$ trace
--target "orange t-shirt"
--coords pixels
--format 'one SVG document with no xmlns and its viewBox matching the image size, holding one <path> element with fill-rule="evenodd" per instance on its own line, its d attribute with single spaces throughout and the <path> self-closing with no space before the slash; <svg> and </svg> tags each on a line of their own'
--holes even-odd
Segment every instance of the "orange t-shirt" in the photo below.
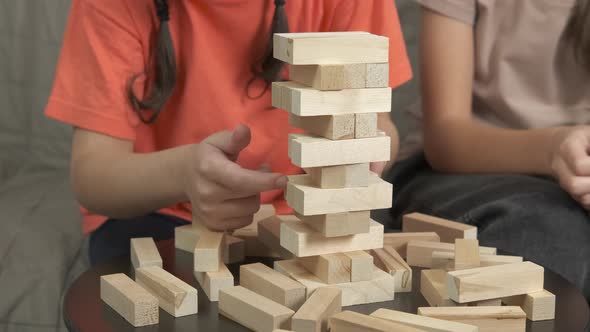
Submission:
<svg viewBox="0 0 590 332">
<path fill-rule="evenodd" d="M 47 115 L 75 126 L 134 142 L 134 151 L 141 153 L 151 152 L 198 142 L 215 132 L 234 128 L 239 124 L 246 124 L 252 129 L 252 142 L 240 155 L 238 162 L 243 167 L 255 169 L 265 163 L 275 172 L 290 174 L 300 173 L 299 169 L 290 163 L 287 153 L 287 134 L 296 130 L 288 126 L 287 112 L 271 108 L 270 90 L 257 100 L 245 96 L 245 88 L 252 75 L 249 68 L 265 51 L 274 8 L 274 1 L 250 0 L 196 0 L 170 1 L 170 25 L 176 53 L 178 78 L 175 92 L 154 124 L 146 125 L 141 122 L 128 101 L 126 90 L 129 78 L 144 71 L 148 64 L 152 36 L 159 26 L 153 0 L 73 0 L 53 89 L 46 111 Z M 390 38 L 390 86 L 395 87 L 412 78 L 394 2 L 390 0 L 288 0 L 285 7 L 291 32 L 330 31 L 367 31 Z M 84 217 L 84 232 L 91 232 L 100 226 L 107 218 L 82 210 Z M 179 204 L 159 211 L 190 220 L 191 212 L 188 204 Z M 261 201 L 285 207 L 280 191 L 263 193 Z M 250 94 L 255 96 L 262 91 L 264 84 L 258 82 Z"/>
</svg>

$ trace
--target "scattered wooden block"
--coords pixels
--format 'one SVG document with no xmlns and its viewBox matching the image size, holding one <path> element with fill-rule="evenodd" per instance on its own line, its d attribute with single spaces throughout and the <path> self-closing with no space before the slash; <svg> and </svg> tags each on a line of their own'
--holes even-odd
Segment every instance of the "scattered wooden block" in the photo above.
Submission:
<svg viewBox="0 0 590 332">
<path fill-rule="evenodd" d="M 160 267 L 154 266 L 148 266 L 135 270 L 135 276 L 136 282 L 156 297 L 158 298 L 160 307 L 174 317 L 180 317 L 198 313 L 198 294 L 197 290 L 191 286 Z"/>
<path fill-rule="evenodd" d="M 392 201 L 393 189 L 391 184 L 383 180 L 373 173 L 370 174 L 368 187 L 332 189 L 322 189 L 314 187 L 311 182 L 309 175 L 300 175 L 290 176 L 286 191 L 286 199 L 289 205 L 298 213 L 306 216 L 370 210 L 387 208 L 391 207 Z"/>
<path fill-rule="evenodd" d="M 343 165 L 311 168 L 305 169 L 306 173 L 310 175 L 313 185 L 319 188 L 328 189 L 333 189 L 353 187 L 367 187 L 369 183 L 370 168 L 369 163 L 362 163 L 360 164 Z"/>
<path fill-rule="evenodd" d="M 424 330 L 415 328 L 395 322 L 354 312 L 350 311 L 343 311 L 337 314 L 336 314 L 329 319 L 329 324 L 331 327 L 331 332 L 390 332 L 394 331 L 405 332 L 419 332 Z"/>
<path fill-rule="evenodd" d="M 290 259 L 295 257 L 293 254 L 281 246 L 280 241 L 280 226 L 283 221 L 282 217 L 276 216 L 272 216 L 258 223 L 258 235 L 259 239 L 262 243 L 273 251 L 279 253 L 280 257 L 286 259 Z"/>
<path fill-rule="evenodd" d="M 332 254 L 325 254 L 317 256 L 304 257 L 299 259 L 299 263 L 303 266 L 310 272 L 319 278 L 323 282 L 329 284 L 333 284 L 351 282 L 351 258 L 341 253 L 334 253 Z"/>
<path fill-rule="evenodd" d="M 350 272 L 351 272 L 350 279 L 351 282 L 368 281 L 373 278 L 374 260 L 371 255 L 364 251 L 355 251 L 349 252 L 342 253 L 349 257 L 351 261 L 351 265 Z"/>
<path fill-rule="evenodd" d="M 412 240 L 419 241 L 436 242 L 440 242 L 440 238 L 437 233 L 433 232 L 402 232 L 400 233 L 388 233 L 384 234 L 384 245 L 390 246 L 394 249 L 404 258 L 406 258 L 407 247 L 407 243 Z"/>
<path fill-rule="evenodd" d="M 378 117 L 377 113 L 360 113 L 355 115 L 355 123 L 354 138 L 361 138 L 376 137 L 378 134 Z"/>
<path fill-rule="evenodd" d="M 194 271 L 194 276 L 209 299 L 209 300 L 213 302 L 218 301 L 219 297 L 219 292 L 224 289 L 230 288 L 234 286 L 234 278 L 230 271 L 227 268 L 225 264 L 220 263 L 217 271 L 211 272 L 200 272 Z"/>
<path fill-rule="evenodd" d="M 479 267 L 480 265 L 479 241 L 475 239 L 455 239 L 455 245 L 454 266 L 456 270 L 472 268 Z"/>
<path fill-rule="evenodd" d="M 518 295 L 502 299 L 503 302 L 507 305 L 520 306 L 526 314 L 527 318 L 532 321 L 552 320 L 555 319 L 555 309 L 556 299 L 555 295 L 545 290 L 542 291 L 530 293 L 523 295 Z"/>
<path fill-rule="evenodd" d="M 370 230 L 371 219 L 370 218 L 370 211 L 355 211 L 353 212 L 345 212 L 333 214 L 308 216 L 302 216 L 295 212 L 296 215 L 305 223 L 312 228 L 326 237 L 337 237 L 364 233 L 368 233 Z"/>
<path fill-rule="evenodd" d="M 287 221 L 283 221 L 280 226 L 280 243 L 282 247 L 288 250 L 296 256 L 301 257 L 313 256 L 337 252 L 345 252 L 378 248 L 383 246 L 383 225 L 372 220 L 369 233 L 358 234 L 349 236 L 325 238 L 321 233 L 317 232 L 302 222 Z"/>
<path fill-rule="evenodd" d="M 294 65 L 290 66 L 290 78 L 291 80 L 318 90 L 334 90 L 375 88 L 388 87 L 389 83 L 389 63 L 376 63 L 374 64 L 340 64 L 332 65 L 328 64 L 324 65 Z"/>
<path fill-rule="evenodd" d="M 455 271 L 447 273 L 447 288 L 449 293 L 449 297 L 455 301 L 461 303 L 492 299 L 524 294 L 543 290 L 544 274 L 544 268 L 531 262 L 517 263 L 484 267 Z"/>
<path fill-rule="evenodd" d="M 274 269 L 296 280 L 307 287 L 307 297 L 309 298 L 317 289 L 325 287 L 336 288 L 342 290 L 342 306 L 347 306 L 389 301 L 393 300 L 394 296 L 394 280 L 392 276 L 373 266 L 373 276 L 371 280 L 330 285 L 322 282 L 314 275 L 307 270 L 295 260 L 287 260 L 283 261 L 275 261 Z"/>
<path fill-rule="evenodd" d="M 424 316 L 472 325 L 479 327 L 479 332 L 494 332 L 498 331 L 507 332 L 524 332 L 526 329 L 526 317 L 521 308 L 514 306 L 498 307 L 424 307 L 418 308 L 418 314 Z"/>
<path fill-rule="evenodd" d="M 220 262 L 223 262 L 223 241 L 224 233 L 220 232 L 214 232 L 207 230 L 203 230 L 200 234 L 194 250 L 194 270 L 198 272 L 213 272 L 218 270 Z"/>
<path fill-rule="evenodd" d="M 403 232 L 419 232 L 432 231 L 437 233 L 440 237 L 441 242 L 454 243 L 456 238 L 477 239 L 477 227 L 456 222 L 440 218 L 419 213 L 412 213 L 403 216 L 403 227 L 402 225 Z"/>
<path fill-rule="evenodd" d="M 298 282 L 260 263 L 245 265 L 240 266 L 240 285 L 246 288 L 285 306 L 293 310 L 297 310 L 306 300 L 306 288 Z"/>
<path fill-rule="evenodd" d="M 219 291 L 219 313 L 224 316 L 252 330 L 263 332 L 271 331 L 275 329 L 288 328 L 294 311 L 263 296 L 249 290 L 241 286 L 236 286 Z"/>
<path fill-rule="evenodd" d="M 300 167 L 305 168 L 321 167 L 386 161 L 390 160 L 390 147 L 391 139 L 381 131 L 376 137 L 342 140 L 330 140 L 325 138 L 305 135 L 303 134 L 290 134 L 288 152 L 292 163 Z"/>
<path fill-rule="evenodd" d="M 158 299 L 136 283 L 123 273 L 105 275 L 100 278 L 100 298 L 132 325 L 136 327 L 158 324 L 159 320 Z"/>
<path fill-rule="evenodd" d="M 163 264 L 157 248 L 153 239 L 151 238 L 133 238 L 130 242 L 131 261 L 134 268 L 135 269 L 148 266 L 157 266 L 162 268 Z"/>
<path fill-rule="evenodd" d="M 443 269 L 449 271 L 455 270 L 455 253 L 450 251 L 432 251 L 432 262 L 431 267 L 435 269 Z M 522 257 L 518 256 L 492 255 L 480 254 L 480 267 L 499 265 L 522 262 L 523 261 Z"/>
<path fill-rule="evenodd" d="M 328 318 L 336 313 L 340 312 L 342 307 L 342 292 L 340 289 L 332 288 L 321 288 L 316 290 L 294 315 L 292 318 L 292 329 L 297 332 L 328 332 Z"/>
<path fill-rule="evenodd" d="M 441 251 L 454 252 L 455 248 L 455 245 L 450 243 L 437 242 L 417 241 L 413 240 L 407 243 L 407 261 L 410 266 L 414 266 L 426 268 L 430 268 L 433 266 L 432 255 L 433 251 Z M 491 255 L 495 255 L 497 250 L 494 248 L 481 246 L 479 249 L 480 254 Z"/>
<path fill-rule="evenodd" d="M 457 304 L 449 298 L 446 286 L 446 271 L 434 269 L 432 270 L 421 270 L 420 292 L 431 307 L 443 307 L 456 306 Z"/>
<path fill-rule="evenodd" d="M 371 250 L 376 266 L 393 276 L 395 280 L 395 293 L 406 292 L 411 292 L 412 288 L 412 270 L 410 267 L 392 247 L 387 246 Z"/>
<path fill-rule="evenodd" d="M 310 116 L 304 117 L 293 114 L 289 114 L 289 125 L 305 130 L 308 133 L 333 140 L 350 139 L 355 137 L 355 114 L 349 114 L 326 115 L 318 116 Z"/>
<path fill-rule="evenodd" d="M 378 309 L 369 316 L 391 321 L 408 326 L 420 329 L 421 331 L 436 332 L 478 332 L 479 330 L 477 326 L 454 322 L 423 316 L 416 315 L 403 312 L 386 309 Z"/>
<path fill-rule="evenodd" d="M 388 62 L 389 57 L 389 38 L 361 32 L 333 32 L 329 33 L 282 33 L 274 34 L 273 39 L 273 57 L 293 65 L 328 64 L 384 63 Z"/>
<path fill-rule="evenodd" d="M 223 237 L 223 245 L 224 249 L 223 252 L 223 262 L 226 264 L 232 264 L 244 261 L 245 257 L 246 250 L 245 246 L 245 242 L 244 240 L 228 234 Z"/>
</svg>

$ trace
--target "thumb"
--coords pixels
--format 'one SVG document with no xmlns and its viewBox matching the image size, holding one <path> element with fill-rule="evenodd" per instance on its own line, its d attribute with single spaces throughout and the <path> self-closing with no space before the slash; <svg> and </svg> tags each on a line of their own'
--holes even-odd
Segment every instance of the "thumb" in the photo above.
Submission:
<svg viewBox="0 0 590 332">
<path fill-rule="evenodd" d="M 216 147 L 224 152 L 228 157 L 234 161 L 236 160 L 240 152 L 250 144 L 251 138 L 250 128 L 244 125 L 240 125 L 232 131 L 224 131 L 213 134 L 206 138 L 204 142 Z"/>
</svg>

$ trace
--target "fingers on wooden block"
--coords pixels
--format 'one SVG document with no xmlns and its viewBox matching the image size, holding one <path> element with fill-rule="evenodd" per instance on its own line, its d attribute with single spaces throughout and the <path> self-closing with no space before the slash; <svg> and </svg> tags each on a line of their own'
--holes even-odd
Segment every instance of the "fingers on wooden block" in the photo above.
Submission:
<svg viewBox="0 0 590 332">
<path fill-rule="evenodd" d="M 135 274 L 136 282 L 158 298 L 160 307 L 174 317 L 179 317 L 198 313 L 198 294 L 196 289 L 168 272 L 159 267 L 153 266 L 149 266 L 143 268 L 137 269 Z"/>
<path fill-rule="evenodd" d="M 355 137 L 355 114 L 345 114 L 301 117 L 290 113 L 289 118 L 289 125 L 302 129 L 311 134 L 333 140 L 350 139 Z"/>
<path fill-rule="evenodd" d="M 275 329 L 281 329 L 289 327 L 294 311 L 286 307 L 252 291 L 242 286 L 236 286 L 219 291 L 219 313 L 224 316 L 254 331 L 271 331 Z"/>
<path fill-rule="evenodd" d="M 370 315 L 370 316 L 395 322 L 406 326 L 418 328 L 422 331 L 453 332 L 478 332 L 479 330 L 477 326 L 460 323 L 439 319 L 411 314 L 403 312 L 386 309 L 378 309 Z"/>
<path fill-rule="evenodd" d="M 332 316 L 329 320 L 332 332 L 368 331 L 375 332 L 383 332 L 398 331 L 415 332 L 424 331 L 424 330 L 412 327 L 389 320 L 387 320 L 350 311 L 343 311 Z"/>
<path fill-rule="evenodd" d="M 302 221 L 312 228 L 326 237 L 338 237 L 364 233 L 368 233 L 370 230 L 371 219 L 370 218 L 370 211 L 357 211 L 355 212 L 346 212 L 333 214 L 309 216 L 301 216 L 296 213 L 301 221 Z"/>
<path fill-rule="evenodd" d="M 335 253 L 331 254 L 326 254 L 317 256 L 303 257 L 297 260 L 303 266 L 310 272 L 319 278 L 323 282 L 329 284 L 333 284 L 350 282 L 351 270 L 351 258 L 341 253 Z"/>
<path fill-rule="evenodd" d="M 220 291 L 234 286 L 234 277 L 228 269 L 224 263 L 220 263 L 217 271 L 211 272 L 202 272 L 194 271 L 194 275 L 197 281 L 209 299 L 209 300 L 213 302 L 218 301 Z"/>
<path fill-rule="evenodd" d="M 433 268 L 433 251 L 442 251 L 454 253 L 455 249 L 455 245 L 450 243 L 421 241 L 412 240 L 407 243 L 407 256 L 406 258 L 409 265 L 418 267 L 429 268 Z M 497 251 L 496 248 L 480 246 L 479 249 L 480 254 L 489 255 L 495 255 Z"/>
<path fill-rule="evenodd" d="M 411 292 L 412 288 L 412 270 L 408 264 L 403 259 L 392 247 L 385 246 L 384 248 L 379 248 L 371 250 L 376 266 L 393 276 L 395 280 L 395 292 Z"/>
<path fill-rule="evenodd" d="M 388 233 L 384 234 L 384 245 L 390 246 L 394 249 L 404 258 L 406 258 L 407 247 L 407 243 L 412 240 L 417 241 L 440 242 L 440 238 L 437 233 L 433 232 L 403 232 L 399 233 Z"/>
<path fill-rule="evenodd" d="M 314 186 L 324 189 L 331 189 L 357 187 L 367 187 L 369 183 L 370 167 L 369 163 L 363 163 L 359 164 L 343 165 L 311 168 L 305 169 L 306 173 L 311 176 L 311 180 Z"/>
<path fill-rule="evenodd" d="M 306 289 L 304 285 L 260 263 L 245 265 L 240 266 L 240 285 L 273 301 L 281 304 L 293 310 L 297 310 L 305 302 L 306 296 Z"/>
<path fill-rule="evenodd" d="M 534 292 L 522 295 L 517 295 L 502 299 L 503 302 L 507 305 L 518 306 L 522 308 L 529 320 L 534 321 L 550 320 L 555 319 L 555 309 L 556 299 L 555 295 L 545 290 L 538 292 Z"/>
<path fill-rule="evenodd" d="M 479 241 L 475 239 L 455 239 L 455 247 L 454 264 L 456 270 L 463 269 L 479 267 L 480 265 Z"/>
<path fill-rule="evenodd" d="M 501 306 L 497 307 L 424 307 L 418 308 L 418 314 L 424 316 L 477 326 L 480 331 L 488 332 L 495 331 L 524 332 L 526 329 L 526 316 L 520 307 L 512 306 Z"/>
<path fill-rule="evenodd" d="M 376 88 L 388 87 L 389 83 L 389 63 L 376 63 L 374 64 L 336 64 L 314 65 L 294 65 L 290 66 L 290 79 L 297 82 L 318 90 L 332 90 L 353 89 Z"/>
<path fill-rule="evenodd" d="M 158 299 L 149 292 L 125 275 L 120 273 L 100 277 L 100 298 L 131 324 L 136 327 L 158 324 L 159 320 Z"/>
<path fill-rule="evenodd" d="M 328 318 L 341 311 L 342 305 L 342 290 L 335 288 L 320 288 L 314 292 L 295 314 L 292 318 L 292 330 L 299 332 L 328 332 Z"/>
<path fill-rule="evenodd" d="M 223 262 L 223 241 L 224 233 L 220 232 L 214 232 L 206 230 L 203 230 L 200 235 L 194 250 L 194 270 L 198 272 L 213 272 L 218 270 L 220 262 Z"/>
<path fill-rule="evenodd" d="M 377 113 L 361 113 L 355 115 L 355 130 L 354 137 L 358 139 L 358 138 L 362 138 L 375 137 L 378 135 L 378 117 Z"/>
<path fill-rule="evenodd" d="M 456 222 L 419 213 L 412 213 L 403 216 L 403 227 L 402 225 L 403 232 L 423 232 L 427 231 L 436 232 L 440 237 L 440 242 L 454 243 L 456 238 L 477 239 L 477 227 Z"/>
<path fill-rule="evenodd" d="M 130 251 L 131 261 L 134 268 L 135 269 L 148 266 L 157 266 L 162 268 L 163 264 L 157 248 L 153 239 L 151 238 L 132 238 L 130 244 Z"/>
</svg>

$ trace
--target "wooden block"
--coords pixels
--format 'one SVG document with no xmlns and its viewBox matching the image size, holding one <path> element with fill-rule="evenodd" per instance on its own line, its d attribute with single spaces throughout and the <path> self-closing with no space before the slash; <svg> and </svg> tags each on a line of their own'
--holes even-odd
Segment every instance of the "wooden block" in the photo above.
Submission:
<svg viewBox="0 0 590 332">
<path fill-rule="evenodd" d="M 455 270 L 455 253 L 448 251 L 432 251 L 432 268 L 437 269 L 443 269 L 449 271 Z M 490 255 L 480 254 L 480 267 L 499 265 L 521 262 L 523 261 L 522 257 L 518 256 Z"/>
<path fill-rule="evenodd" d="M 224 246 L 223 255 L 224 256 L 223 261 L 226 264 L 232 264 L 244 261 L 245 257 L 246 249 L 245 241 L 244 240 L 228 234 L 223 237 L 223 248 Z"/>
<path fill-rule="evenodd" d="M 374 264 L 374 260 L 371 255 L 364 251 L 355 251 L 349 252 L 342 253 L 349 257 L 351 261 L 351 265 L 350 272 L 351 272 L 350 279 L 351 282 L 368 281 L 372 279 L 373 275 Z"/>
<path fill-rule="evenodd" d="M 237 237 L 246 236 L 250 235 L 252 231 L 257 231 L 258 225 L 257 227 L 258 222 L 268 218 L 276 214 L 276 210 L 272 204 L 261 204 L 259 211 L 254 214 L 252 223 L 242 228 L 236 230 L 231 234 Z"/>
<path fill-rule="evenodd" d="M 101 299 L 112 308 L 132 325 L 136 327 L 158 324 L 159 320 L 158 299 L 136 283 L 123 273 L 105 275 L 100 277 L 100 295 Z"/>
<path fill-rule="evenodd" d="M 273 39 L 273 57 L 293 65 L 326 64 L 383 63 L 388 62 L 389 56 L 389 38 L 362 32 L 332 32 L 328 33 L 282 33 L 274 34 Z"/>
<path fill-rule="evenodd" d="M 194 227 L 190 224 L 188 225 L 180 226 L 175 228 L 175 248 L 181 250 L 193 253 L 197 242 L 199 237 L 199 229 Z"/>
<path fill-rule="evenodd" d="M 390 159 L 390 149 L 391 139 L 382 132 L 375 137 L 341 140 L 330 140 L 325 138 L 300 134 L 290 134 L 288 152 L 292 163 L 302 168 L 307 168 L 354 164 L 387 161 Z"/>
<path fill-rule="evenodd" d="M 279 253 L 280 257 L 286 259 L 290 259 L 295 257 L 293 254 L 281 246 L 280 241 L 280 226 L 283 221 L 279 216 L 272 216 L 258 223 L 258 235 L 259 239 L 262 243 L 273 251 Z"/>
<path fill-rule="evenodd" d="M 300 283 L 260 263 L 245 265 L 240 266 L 240 285 L 246 288 L 285 306 L 293 310 L 297 310 L 306 301 L 306 288 Z"/>
<path fill-rule="evenodd" d="M 220 232 L 215 232 L 203 230 L 200 235 L 194 250 L 194 270 L 198 272 L 213 272 L 218 270 L 219 263 L 223 261 L 223 239 L 224 233 Z"/>
<path fill-rule="evenodd" d="M 499 307 L 425 307 L 418 308 L 418 314 L 424 316 L 477 326 L 480 332 L 494 332 L 498 331 L 507 332 L 525 332 L 526 328 L 526 317 L 521 308 L 514 306 L 501 306 Z"/>
<path fill-rule="evenodd" d="M 234 278 L 230 271 L 227 268 L 225 264 L 220 263 L 217 271 L 211 272 L 202 272 L 194 271 L 194 276 L 209 299 L 209 300 L 213 302 L 218 301 L 219 297 L 219 292 L 224 289 L 230 288 L 234 286 Z"/>
<path fill-rule="evenodd" d="M 310 175 L 313 185 L 319 188 L 328 189 L 332 189 L 352 187 L 367 187 L 369 183 L 370 168 L 369 163 L 362 163 L 360 164 L 342 165 L 311 168 L 305 169 L 306 173 Z"/>
<path fill-rule="evenodd" d="M 290 66 L 289 79 L 318 90 L 333 90 L 389 87 L 389 63 L 384 63 L 366 64 L 362 63 L 360 64 L 336 64 L 314 65 L 294 65 Z"/>
<path fill-rule="evenodd" d="M 470 306 L 501 306 L 502 304 L 502 299 L 492 299 L 488 300 L 486 300 L 471 302 L 467 304 Z"/>
<path fill-rule="evenodd" d="M 378 134 L 378 117 L 377 113 L 361 113 L 355 115 L 355 123 L 354 138 L 361 138 L 376 137 Z"/>
<path fill-rule="evenodd" d="M 440 238 L 437 233 L 433 232 L 403 232 L 399 233 L 388 233 L 384 234 L 384 245 L 390 246 L 394 249 L 404 258 L 406 258 L 407 247 L 407 243 L 412 240 L 434 242 L 440 242 Z"/>
<path fill-rule="evenodd" d="M 347 306 L 389 301 L 394 300 L 394 280 L 392 276 L 373 266 L 373 276 L 371 280 L 330 285 L 322 282 L 314 275 L 307 270 L 295 260 L 286 260 L 284 261 L 275 261 L 274 269 L 296 280 L 307 287 L 307 297 L 309 298 L 316 290 L 324 287 L 337 288 L 342 291 L 342 306 Z"/>
<path fill-rule="evenodd" d="M 350 257 L 341 253 L 336 253 L 332 254 L 325 254 L 317 256 L 304 257 L 299 259 L 299 263 L 305 267 L 310 272 L 319 278 L 323 282 L 329 284 L 333 284 L 351 282 L 351 261 Z"/>
<path fill-rule="evenodd" d="M 427 268 L 431 268 L 433 263 L 432 260 L 432 253 L 435 251 L 441 251 L 454 252 L 455 248 L 455 245 L 450 243 L 437 242 L 419 241 L 411 240 L 407 245 L 407 261 L 410 266 L 414 266 Z M 480 246 L 479 249 L 480 254 L 492 255 L 496 255 L 496 248 L 486 247 Z"/>
<path fill-rule="evenodd" d="M 482 267 L 457 271 L 452 271 L 447 274 L 447 288 L 449 293 L 449 297 L 455 301 L 461 303 L 492 299 L 535 292 L 543 290 L 544 274 L 544 268 L 531 262 L 523 262 L 494 266 Z"/>
<path fill-rule="evenodd" d="M 356 312 L 348 311 L 343 311 L 337 314 L 336 314 L 329 319 L 329 324 L 331 327 L 331 332 L 394 332 L 419 332 L 424 330 L 416 328 L 389 320 L 379 318 L 365 315 Z"/>
<path fill-rule="evenodd" d="M 345 252 L 378 248 L 383 246 L 383 225 L 372 220 L 369 233 L 358 234 L 349 236 L 325 238 L 321 233 L 317 232 L 302 222 L 283 221 L 280 226 L 280 243 L 282 247 L 288 250 L 296 256 L 301 257 L 313 256 L 338 252 Z"/>
<path fill-rule="evenodd" d="M 532 321 L 552 320 L 555 319 L 555 307 L 556 299 L 555 295 L 545 290 L 544 291 L 529 293 L 524 295 L 518 295 L 502 299 L 503 302 L 507 305 L 520 306 L 526 314 L 527 318 Z"/>
<path fill-rule="evenodd" d="M 454 266 L 456 270 L 463 269 L 474 268 L 480 266 L 479 241 L 475 239 L 455 239 L 455 245 Z"/>
<path fill-rule="evenodd" d="M 440 242 L 454 243 L 456 238 L 477 239 L 477 227 L 456 222 L 420 213 L 411 213 L 403 216 L 403 224 L 402 226 L 403 232 L 430 232 L 428 231 L 436 232 L 440 237 Z"/>
<path fill-rule="evenodd" d="M 198 313 L 198 294 L 197 290 L 191 286 L 160 267 L 154 266 L 149 266 L 135 270 L 135 276 L 136 282 L 156 297 L 158 298 L 160 307 L 174 317 L 180 317 Z"/>
<path fill-rule="evenodd" d="M 446 287 L 446 276 L 447 272 L 443 270 L 434 269 L 432 270 L 422 270 L 421 272 L 420 291 L 430 306 L 436 307 L 440 306 L 445 307 L 457 305 L 450 299 Z"/>
<path fill-rule="evenodd" d="M 387 208 L 391 207 L 392 201 L 393 189 L 391 184 L 383 180 L 373 173 L 370 174 L 368 187 L 333 189 L 323 189 L 315 188 L 311 183 L 311 178 L 307 175 L 300 175 L 290 176 L 286 191 L 286 199 L 289 205 L 298 213 L 305 216 L 329 214 L 346 212 L 363 211 Z"/>
<path fill-rule="evenodd" d="M 245 253 L 246 257 L 262 257 L 281 258 L 281 254 L 268 248 L 265 244 L 263 244 L 258 235 L 258 229 L 241 230 L 238 236 L 234 233 L 233 235 L 245 241 Z"/>
<path fill-rule="evenodd" d="M 323 215 L 303 216 L 295 213 L 302 221 L 312 228 L 326 237 L 337 237 L 364 233 L 368 233 L 370 230 L 370 225 L 371 221 L 370 216 L 370 211 L 356 211 L 352 212 L 347 212 Z"/>
<path fill-rule="evenodd" d="M 328 318 L 336 313 L 340 312 L 342 307 L 342 290 L 335 288 L 321 288 L 316 291 L 310 297 L 292 317 L 292 329 L 297 332 L 328 332 Z"/>
<path fill-rule="evenodd" d="M 327 138 L 333 140 L 350 139 L 355 137 L 355 114 L 340 114 L 334 115 L 312 116 L 302 117 L 294 114 L 289 114 L 289 125 L 305 130 L 307 133 Z"/>
<path fill-rule="evenodd" d="M 151 238 L 133 238 L 130 242 L 131 247 L 130 249 L 131 261 L 134 268 L 135 269 L 148 266 L 157 266 L 161 268 L 163 264 L 157 248 L 153 239 Z"/>
<path fill-rule="evenodd" d="M 433 332 L 477 332 L 479 331 L 477 326 L 454 322 L 423 316 L 416 315 L 403 312 L 386 309 L 378 309 L 369 316 L 391 321 L 412 327 L 418 328 L 422 331 Z"/>
<path fill-rule="evenodd" d="M 396 293 L 405 292 L 411 292 L 412 288 L 412 269 L 392 247 L 384 246 L 383 249 L 373 249 L 379 259 L 375 259 L 375 261 L 380 261 L 380 264 L 375 264 L 390 274 L 395 278 L 395 289 Z"/>
</svg>

